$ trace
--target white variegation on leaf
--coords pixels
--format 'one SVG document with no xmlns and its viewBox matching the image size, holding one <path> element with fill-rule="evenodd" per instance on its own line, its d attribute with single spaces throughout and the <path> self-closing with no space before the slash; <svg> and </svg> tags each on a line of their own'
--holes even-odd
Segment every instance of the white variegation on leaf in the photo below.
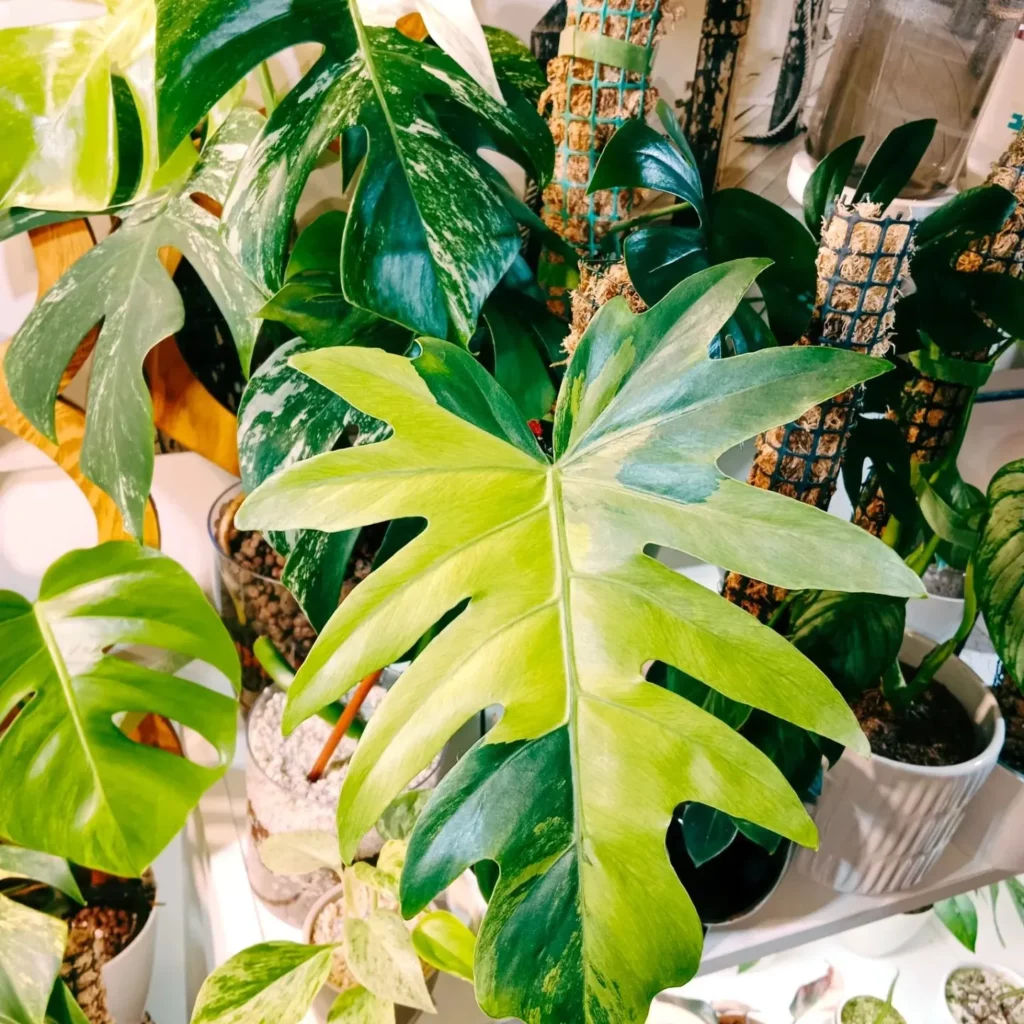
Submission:
<svg viewBox="0 0 1024 1024">
<path fill-rule="evenodd" d="M 247 370 L 258 329 L 255 315 L 266 299 L 246 277 L 223 244 L 218 218 L 193 198 L 196 194 L 223 203 L 236 167 L 263 121 L 260 115 L 250 110 L 236 110 L 209 144 L 190 177 L 133 207 L 113 234 L 79 258 L 38 303 L 16 335 L 4 360 L 11 395 L 31 424 L 56 442 L 54 405 L 62 375 L 83 337 L 102 320 L 91 369 L 81 461 L 82 471 L 115 501 L 133 535 L 141 537 L 144 507 L 152 481 L 155 431 L 150 398 L 140 369 L 148 350 L 183 327 L 185 313 L 181 297 L 159 258 L 160 247 L 170 246 L 180 251 L 198 273 L 230 326 L 243 368 Z"/>
<path fill-rule="evenodd" d="M 67 934 L 67 925 L 63 920 L 34 910 L 0 894 L 0 1020 L 7 1024 L 39 1024 L 43 1021 L 52 989 L 59 975 Z"/>
<path fill-rule="evenodd" d="M 414 14 L 420 15 L 428 33 L 435 43 L 450 56 L 497 101 L 504 102 L 484 33 L 473 7 L 472 0 L 358 0 L 360 15 L 366 25 L 393 27 L 402 17 Z"/>
<path fill-rule="evenodd" d="M 0 122 L 5 132 L 0 154 L 0 206 L 25 206 L 57 210 L 84 211 L 106 209 L 114 195 L 120 164 L 112 75 L 115 71 L 127 81 L 141 125 L 142 149 L 138 191 L 142 195 L 184 171 L 195 154 L 179 146 L 163 169 L 159 167 L 154 70 L 155 5 L 152 0 L 102 0 L 99 16 L 79 21 L 0 29 L 0 65 L 5 83 L 0 91 Z"/>
<path fill-rule="evenodd" d="M 888 363 L 834 350 L 793 347 L 710 361 L 705 351 L 766 262 L 737 260 L 692 276 L 640 317 L 618 299 L 602 307 L 574 356 L 557 402 L 554 463 L 543 456 L 509 398 L 467 352 L 442 342 L 423 341 L 423 355 L 412 360 L 366 349 L 340 349 L 297 356 L 293 364 L 394 431 L 381 443 L 321 455 L 275 476 L 249 497 L 237 516 L 243 528 L 340 530 L 398 518 L 425 517 L 427 528 L 359 585 L 331 618 L 289 690 L 288 730 L 341 695 L 359 678 L 402 655 L 447 611 L 467 601 L 466 609 L 433 639 L 386 697 L 364 734 L 343 786 L 338 817 L 342 855 L 348 859 L 387 805 L 465 722 L 486 706 L 503 705 L 503 718 L 440 785 L 414 832 L 402 881 L 403 913 L 413 915 L 472 863 L 494 859 L 502 870 L 476 948 L 477 995 L 487 1013 L 560 1024 L 566 1020 L 641 1022 L 655 993 L 688 980 L 700 960 L 701 924 L 669 861 L 664 838 L 677 804 L 695 800 L 809 846 L 817 835 L 798 798 L 769 759 L 725 724 L 687 700 L 643 679 L 642 666 L 653 659 L 678 667 L 727 697 L 859 750 L 867 747 L 854 716 L 824 675 L 777 634 L 746 613 L 643 553 L 656 543 L 782 586 L 918 595 L 922 584 L 890 549 L 847 522 L 730 479 L 715 464 L 725 450 L 888 368 Z M 474 395 L 473 409 L 459 416 L 440 397 L 447 391 Z"/>
<path fill-rule="evenodd" d="M 341 861 L 337 845 L 337 838 L 333 833 L 316 830 L 291 831 L 268 835 L 260 844 L 258 849 L 259 857 L 268 870 L 275 874 L 287 876 L 301 876 L 324 868 L 337 871 L 341 870 Z"/>
<path fill-rule="evenodd" d="M 348 968 L 359 983 L 379 997 L 400 1005 L 432 1012 L 436 1011 L 424 979 L 423 968 L 415 949 L 408 925 L 396 911 L 376 908 L 365 917 L 346 916 L 344 923 L 345 951 Z"/>
</svg>

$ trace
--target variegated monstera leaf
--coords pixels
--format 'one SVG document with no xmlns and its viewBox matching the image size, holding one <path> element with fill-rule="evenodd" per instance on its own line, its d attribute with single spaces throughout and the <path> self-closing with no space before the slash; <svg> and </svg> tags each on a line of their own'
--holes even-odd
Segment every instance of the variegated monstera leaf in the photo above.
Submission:
<svg viewBox="0 0 1024 1024">
<path fill-rule="evenodd" d="M 494 98 L 440 48 L 404 37 L 397 29 L 365 25 L 353 0 L 295 0 L 284 7 L 247 0 L 158 0 L 158 64 L 160 131 L 165 153 L 178 144 L 221 93 L 262 60 L 290 44 L 312 40 L 325 45 L 323 56 L 277 107 L 241 168 L 225 212 L 228 241 L 253 279 L 271 293 L 280 289 L 294 211 L 304 184 L 322 150 L 341 134 L 345 176 L 365 157 L 345 228 L 341 269 L 345 297 L 353 304 L 421 333 L 468 343 L 484 301 L 513 262 L 521 246 L 518 231 L 501 192 L 479 166 L 475 153 L 463 150 L 441 127 L 441 114 L 453 114 L 481 125 L 485 143 L 519 162 L 541 184 L 550 177 L 554 146 L 544 121 L 516 87 L 506 87 L 505 104 Z M 528 49 L 492 35 L 495 71 L 502 83 L 544 80 Z"/>
<path fill-rule="evenodd" d="M 393 429 L 386 441 L 318 456 L 275 476 L 247 499 L 238 516 L 244 528 L 339 530 L 400 517 L 424 517 L 426 529 L 357 587 L 328 623 L 290 689 L 284 726 L 289 729 L 410 648 L 445 612 L 467 601 L 465 609 L 433 639 L 390 692 L 365 731 L 342 790 L 338 816 L 342 855 L 347 859 L 390 801 L 464 723 L 487 705 L 503 705 L 504 717 L 439 786 L 414 832 L 402 881 L 403 912 L 412 915 L 471 863 L 494 859 L 502 871 L 477 943 L 476 995 L 487 1013 L 542 1022 L 642 1022 L 654 993 L 690 978 L 700 959 L 701 925 L 669 862 L 664 839 L 675 807 L 697 801 L 812 846 L 816 830 L 773 762 L 715 717 L 642 676 L 651 658 L 676 666 L 730 698 L 860 750 L 866 746 L 854 716 L 823 674 L 770 628 L 644 553 L 647 544 L 664 545 L 790 588 L 856 589 L 907 596 L 922 593 L 920 582 L 886 546 L 833 516 L 727 478 L 715 465 L 724 450 L 887 368 L 887 363 L 833 350 L 794 347 L 711 361 L 705 350 L 765 263 L 741 260 L 689 277 L 649 312 L 634 317 L 620 299 L 602 307 L 574 356 L 557 404 L 554 462 L 545 458 L 509 396 L 460 348 L 428 340 L 415 360 L 366 349 L 338 349 L 296 357 L 297 367 Z"/>
<path fill-rule="evenodd" d="M 101 0 L 99 16 L 83 21 L 11 27 L 0 30 L 0 62 L 5 82 L 0 94 L 0 123 L 4 128 L 4 142 L 0 150 L 0 206 L 22 206 L 75 211 L 98 210 L 165 183 L 185 170 L 195 158 L 190 146 L 178 146 L 163 169 L 159 168 L 154 70 L 155 7 L 152 0 Z"/>
<path fill-rule="evenodd" d="M 209 143 L 193 173 L 170 188 L 134 206 L 114 233 L 79 258 L 40 300 L 12 342 L 4 363 L 12 398 L 35 427 L 56 442 L 54 405 L 62 375 L 83 338 L 102 320 L 91 371 L 81 462 L 83 472 L 116 502 L 130 531 L 141 537 L 143 513 L 152 480 L 155 436 L 150 397 L 141 372 L 141 363 L 151 348 L 183 327 L 185 314 L 182 298 L 159 258 L 160 247 L 170 246 L 180 251 L 201 277 L 231 329 L 243 368 L 247 370 L 258 329 L 256 315 L 265 299 L 232 258 L 221 237 L 219 218 L 193 197 L 206 197 L 222 204 L 235 168 L 263 120 L 259 113 L 237 109 Z"/>
</svg>

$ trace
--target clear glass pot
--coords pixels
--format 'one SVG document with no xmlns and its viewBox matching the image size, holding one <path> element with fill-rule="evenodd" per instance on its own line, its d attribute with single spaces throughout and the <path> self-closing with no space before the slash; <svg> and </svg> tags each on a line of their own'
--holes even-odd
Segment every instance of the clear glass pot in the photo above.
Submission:
<svg viewBox="0 0 1024 1024">
<path fill-rule="evenodd" d="M 810 125 L 807 148 L 816 161 L 847 139 L 865 135 L 857 175 L 888 132 L 905 121 L 934 117 L 938 122 L 935 137 L 903 197 L 915 199 L 929 198 L 956 184 L 978 116 L 1000 64 L 1009 49 L 1024 12 L 1023 0 L 848 0 Z"/>
</svg>

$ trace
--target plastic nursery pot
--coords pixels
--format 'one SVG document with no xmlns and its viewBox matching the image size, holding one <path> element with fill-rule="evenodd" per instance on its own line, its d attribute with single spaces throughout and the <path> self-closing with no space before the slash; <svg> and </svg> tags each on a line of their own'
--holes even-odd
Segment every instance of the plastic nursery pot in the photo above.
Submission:
<svg viewBox="0 0 1024 1024">
<path fill-rule="evenodd" d="M 697 868 L 686 850 L 678 815 L 674 815 L 667 839 L 670 860 L 678 878 L 688 892 L 702 923 L 709 928 L 739 924 L 754 914 L 771 898 L 788 869 L 793 856 L 793 843 L 783 840 L 772 854 L 740 833 L 722 853 Z"/>
<path fill-rule="evenodd" d="M 336 808 L 341 785 L 357 741 L 350 736 L 344 737 L 321 780 L 313 784 L 305 777 L 331 732 L 331 726 L 316 716 L 299 725 L 287 738 L 281 734 L 280 723 L 285 695 L 274 686 L 263 691 L 252 708 L 247 727 L 248 755 L 246 765 L 246 785 L 248 829 L 244 844 L 246 870 L 252 890 L 276 917 L 300 928 L 311 906 L 338 883 L 338 874 L 328 867 L 302 875 L 281 875 L 269 870 L 260 855 L 260 847 L 268 836 L 299 831 L 316 831 L 337 834 Z M 402 671 L 403 666 L 392 666 L 381 676 L 381 685 L 374 687 L 359 713 L 364 722 Z M 443 755 L 411 781 L 409 790 L 433 787 L 441 773 Z M 363 838 L 355 858 L 364 861 L 376 857 L 384 842 L 375 828 Z"/>
<path fill-rule="evenodd" d="M 315 639 L 315 632 L 292 595 L 273 574 L 281 574 L 278 561 L 253 568 L 251 563 L 264 560 L 258 555 L 247 556 L 244 550 L 232 554 L 229 541 L 234 513 L 242 496 L 241 484 L 236 484 L 226 490 L 214 501 L 208 516 L 208 532 L 213 548 L 216 565 L 215 582 L 215 605 L 238 650 L 242 664 L 243 704 L 248 708 L 270 681 L 252 652 L 256 638 L 267 635 L 292 668 L 297 669 L 305 659 Z M 255 535 L 247 534 L 243 544 Z M 222 522 L 225 514 L 231 521 Z"/>
<path fill-rule="evenodd" d="M 339 883 L 319 898 L 311 907 L 302 924 L 303 942 L 307 944 L 320 944 L 332 941 L 341 941 L 341 937 L 329 939 L 325 937 L 314 939 L 314 932 L 317 920 L 323 910 L 333 902 L 344 902 L 344 886 Z M 350 983 L 342 988 L 329 981 L 322 986 L 313 1003 L 313 1012 L 318 1024 L 326 1024 L 331 1007 L 341 991 L 358 983 L 352 978 Z M 409 1024 L 420 1019 L 422 1012 L 413 1008 L 395 1005 L 395 1024 Z M 425 978 L 428 990 L 433 993 L 439 973 L 431 967 Z M 431 904 L 431 909 L 437 909 L 445 904 L 445 900 L 441 899 Z"/>
<path fill-rule="evenodd" d="M 143 927 L 124 950 L 103 965 L 101 973 L 106 993 L 107 1008 L 115 1024 L 137 1024 L 143 1020 L 154 968 L 157 925 L 157 908 L 155 904 L 151 909 Z"/>
<path fill-rule="evenodd" d="M 982 751 L 962 764 L 935 767 L 906 764 L 878 755 L 867 758 L 847 750 L 832 769 L 826 773 L 814 816 L 819 832 L 819 851 L 800 850 L 795 860 L 798 871 L 837 891 L 870 894 L 904 891 L 918 885 L 943 852 L 962 821 L 968 804 L 995 768 L 1006 732 L 995 697 L 975 673 L 958 658 L 951 657 L 938 672 L 934 684 L 942 684 L 962 705 L 975 725 Z M 899 654 L 902 663 L 918 666 L 935 643 L 908 631 Z"/>
<path fill-rule="evenodd" d="M 940 1024 L 1004 1024 L 1015 1024 L 1024 1019 L 1024 978 L 1003 966 L 974 961 L 961 964 L 946 974 L 940 986 L 937 999 L 937 1013 L 934 1020 Z M 955 993 L 965 987 L 975 988 L 978 981 L 986 978 L 995 984 L 975 1002 L 973 1012 L 961 1008 Z M 1000 988 L 1005 992 L 1020 993 L 1008 996 L 1002 1002 L 995 994 Z M 981 1010 L 985 1005 L 1003 1010 L 1003 1016 Z"/>
</svg>

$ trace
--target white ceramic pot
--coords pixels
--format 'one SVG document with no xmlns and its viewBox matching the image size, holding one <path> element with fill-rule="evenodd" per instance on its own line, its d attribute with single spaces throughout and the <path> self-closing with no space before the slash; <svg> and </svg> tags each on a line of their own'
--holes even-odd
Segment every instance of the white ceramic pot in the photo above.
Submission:
<svg viewBox="0 0 1024 1024">
<path fill-rule="evenodd" d="M 875 922 L 845 931 L 837 937 L 841 944 L 858 955 L 873 958 L 884 958 L 903 948 L 928 925 L 932 917 L 932 912 L 930 907 L 928 910 L 905 914 L 896 914 Z"/>
<path fill-rule="evenodd" d="M 154 906 L 140 932 L 125 949 L 103 966 L 102 977 L 106 993 L 107 1007 L 115 1024 L 141 1024 L 144 1014 L 152 978 L 154 966 L 158 909 Z"/>
<path fill-rule="evenodd" d="M 983 751 L 969 761 L 954 766 L 930 767 L 903 764 L 878 755 L 867 759 L 848 750 L 825 776 L 814 814 L 819 833 L 819 850 L 800 850 L 795 860 L 797 870 L 820 883 L 842 892 L 877 894 L 908 890 L 919 884 L 943 852 L 962 821 L 966 807 L 996 765 L 1006 732 L 994 695 L 965 663 L 952 656 L 935 677 L 963 704 L 985 743 Z M 935 644 L 917 634 L 906 633 L 900 654 L 901 661 L 917 666 Z"/>
<path fill-rule="evenodd" d="M 939 643 L 946 641 L 954 636 L 962 621 L 965 599 L 945 597 L 929 594 L 925 599 L 908 601 L 906 615 L 906 623 L 907 629 Z"/>
<path fill-rule="evenodd" d="M 1000 965 L 987 963 L 977 960 L 960 963 L 954 968 L 943 975 L 938 994 L 937 1007 L 937 1016 L 933 1019 L 940 1024 L 958 1024 L 947 1002 L 945 992 L 948 979 L 955 971 L 969 967 L 980 968 L 990 970 L 1005 978 L 1008 983 L 1017 988 L 1024 989 L 1024 978 L 1013 971 Z"/>
</svg>

